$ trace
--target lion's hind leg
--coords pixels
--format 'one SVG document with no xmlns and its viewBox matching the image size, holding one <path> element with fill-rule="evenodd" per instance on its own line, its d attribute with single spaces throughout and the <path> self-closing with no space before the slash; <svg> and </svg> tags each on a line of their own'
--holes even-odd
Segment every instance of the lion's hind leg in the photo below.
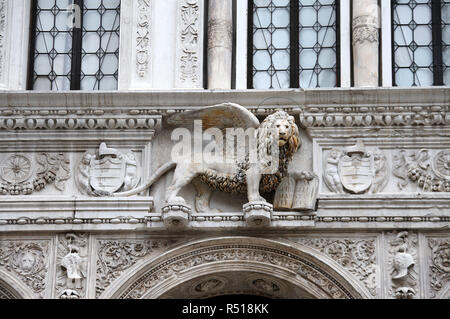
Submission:
<svg viewBox="0 0 450 319">
<path fill-rule="evenodd" d="M 184 198 L 177 196 L 180 190 L 185 186 L 191 182 L 198 173 L 199 171 L 197 167 L 191 163 L 181 163 L 177 165 L 175 170 L 171 185 L 168 187 L 166 195 L 166 200 L 168 203 L 179 202 L 185 203 Z"/>
</svg>

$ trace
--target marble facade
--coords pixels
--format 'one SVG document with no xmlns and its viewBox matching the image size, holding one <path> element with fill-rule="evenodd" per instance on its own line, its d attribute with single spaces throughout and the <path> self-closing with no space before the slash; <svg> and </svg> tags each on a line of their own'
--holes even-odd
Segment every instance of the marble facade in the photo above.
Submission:
<svg viewBox="0 0 450 319">
<path fill-rule="evenodd" d="M 231 89 L 230 16 L 227 11 L 214 12 L 218 1 L 210 0 L 208 9 L 202 0 L 157 1 L 153 0 L 122 1 L 119 77 L 119 90 L 115 92 L 47 92 L 25 91 L 28 29 L 23 28 L 20 36 L 10 37 L 18 16 L 27 21 L 28 1 L 16 0 L 13 9 L 10 1 L 0 0 L 0 171 L 0 299 L 25 298 L 202 298 L 230 294 L 247 294 L 278 298 L 331 298 L 344 299 L 399 298 L 450 299 L 450 90 L 446 87 L 406 88 L 378 87 L 378 39 L 363 35 L 353 39 L 355 88 L 260 90 Z M 134 196 L 113 195 L 135 189 L 145 184 L 159 168 L 170 161 L 171 133 L 175 126 L 167 122 L 171 116 L 225 102 L 240 104 L 261 122 L 269 115 L 281 110 L 294 117 L 302 143 L 289 165 L 289 175 L 270 204 L 248 203 L 246 196 L 215 191 L 208 200 L 212 209 L 200 212 L 196 205 L 196 188 L 191 183 L 180 191 L 184 204 L 166 203 L 165 196 L 173 175 L 173 169 Z M 374 28 L 378 13 L 359 11 L 353 8 L 353 34 Z M 258 223 L 254 216 L 265 215 L 265 223 Z M 166 217 L 181 223 L 175 227 Z M 209 12 L 210 20 L 205 21 L 205 10 Z M 208 86 L 203 88 L 206 73 Z M 105 184 L 104 176 L 112 178 Z"/>
</svg>

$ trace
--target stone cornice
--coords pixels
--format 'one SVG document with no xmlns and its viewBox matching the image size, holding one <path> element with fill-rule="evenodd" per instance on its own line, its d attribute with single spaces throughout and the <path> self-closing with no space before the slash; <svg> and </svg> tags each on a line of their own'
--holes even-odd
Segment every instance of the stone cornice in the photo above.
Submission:
<svg viewBox="0 0 450 319">
<path fill-rule="evenodd" d="M 450 89 L 442 87 L 430 88 L 386 88 L 316 89 L 304 90 L 300 89 L 278 90 L 192 90 L 158 91 L 76 92 L 57 92 L 11 91 L 0 93 L 0 130 L 62 129 L 71 130 L 128 130 L 151 129 L 158 131 L 161 126 L 161 117 L 191 109 L 227 102 L 233 102 L 243 105 L 257 115 L 263 116 L 272 113 L 274 109 L 282 109 L 292 114 L 299 114 L 302 125 L 306 127 L 374 127 L 429 126 L 450 124 Z"/>
</svg>

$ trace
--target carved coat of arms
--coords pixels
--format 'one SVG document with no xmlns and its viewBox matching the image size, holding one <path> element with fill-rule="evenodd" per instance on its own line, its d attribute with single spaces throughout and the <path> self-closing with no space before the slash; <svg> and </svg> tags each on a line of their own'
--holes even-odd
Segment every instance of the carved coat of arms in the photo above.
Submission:
<svg viewBox="0 0 450 319">
<path fill-rule="evenodd" d="M 113 148 L 108 148 L 105 143 L 101 143 L 97 154 L 93 154 L 86 152 L 83 156 L 78 166 L 77 183 L 81 192 L 87 195 L 100 195 L 103 193 L 113 193 L 121 190 L 126 191 L 135 187 L 138 183 L 140 179 L 138 175 L 139 165 L 132 151 L 125 153 Z"/>
<path fill-rule="evenodd" d="M 334 148 L 326 159 L 324 170 L 324 180 L 329 189 L 337 193 L 345 193 L 345 191 L 357 194 L 368 192 L 373 193 L 379 192 L 386 186 L 388 178 L 388 166 L 385 155 L 381 151 L 377 149 L 373 151 L 366 151 L 365 147 L 362 141 L 358 141 L 356 145 L 349 147 L 342 151 Z"/>
</svg>

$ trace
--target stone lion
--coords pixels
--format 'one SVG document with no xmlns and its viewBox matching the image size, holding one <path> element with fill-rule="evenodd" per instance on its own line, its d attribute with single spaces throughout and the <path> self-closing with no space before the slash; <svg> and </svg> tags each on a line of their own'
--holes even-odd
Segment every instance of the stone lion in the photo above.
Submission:
<svg viewBox="0 0 450 319">
<path fill-rule="evenodd" d="M 216 128 L 222 131 L 227 128 L 255 128 L 257 161 L 250 161 L 251 155 L 247 150 L 247 155 L 242 158 L 235 157 L 232 161 L 207 163 L 206 161 L 196 162 L 188 160 L 167 163 L 159 168 L 144 185 L 132 191 L 112 194 L 114 196 L 128 196 L 140 193 L 151 185 L 166 172 L 175 167 L 173 179 L 166 193 L 166 202 L 171 203 L 185 203 L 184 199 L 177 195 L 183 187 L 192 182 L 197 191 L 195 208 L 200 212 L 210 210 L 209 203 L 212 190 L 217 190 L 229 193 L 239 193 L 246 194 L 249 202 L 263 202 L 267 201 L 259 194 L 274 191 L 287 173 L 288 164 L 301 144 L 298 128 L 293 117 L 283 111 L 278 111 L 266 117 L 262 124 L 250 111 L 239 105 L 231 103 L 225 103 L 217 105 L 173 115 L 168 119 L 168 123 L 180 127 L 191 127 L 194 120 L 202 120 L 203 129 Z"/>
</svg>

